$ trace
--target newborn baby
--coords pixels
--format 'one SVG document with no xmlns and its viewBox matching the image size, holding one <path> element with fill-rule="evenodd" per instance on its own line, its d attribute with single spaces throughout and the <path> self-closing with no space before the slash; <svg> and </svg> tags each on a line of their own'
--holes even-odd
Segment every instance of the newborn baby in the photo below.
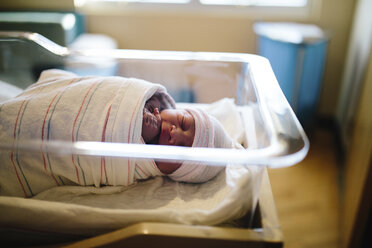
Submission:
<svg viewBox="0 0 372 248">
<path fill-rule="evenodd" d="M 142 133 L 142 137 L 147 144 L 171 145 L 191 147 L 193 143 L 195 134 L 195 119 L 188 111 L 180 109 L 162 109 L 160 102 L 156 97 L 152 97 L 146 102 L 143 113 Z M 169 163 L 156 161 L 156 164 L 160 171 L 165 174 L 169 174 L 173 172 L 182 165 L 178 163 Z"/>
<path fill-rule="evenodd" d="M 153 95 L 146 103 L 143 112 L 142 137 L 147 144 L 171 145 L 192 147 L 228 148 L 232 148 L 233 142 L 220 123 L 214 117 L 209 115 L 204 111 L 200 109 L 163 109 L 162 105 L 157 97 Z M 168 175 L 173 179 L 178 181 L 193 182 L 204 182 L 209 180 L 224 168 L 222 167 L 205 166 L 195 162 L 175 163 L 163 162 L 157 161 L 156 165 L 162 173 Z"/>
<path fill-rule="evenodd" d="M 42 73 L 38 81 L 16 97 L 0 104 L 0 139 L 14 145 L 10 152 L 0 152 L 0 160 L 3 164 L 0 168 L 0 195 L 31 196 L 55 186 L 70 185 L 94 186 L 109 185 L 130 185 L 147 178 L 166 175 L 175 181 L 198 183 L 208 181 L 225 168 L 218 166 L 210 166 L 196 162 L 175 163 L 129 158 L 83 156 L 75 154 L 61 156 L 44 150 L 31 155 L 17 148 L 17 142 L 24 140 L 37 140 L 43 145 L 50 140 L 59 140 L 72 142 L 83 141 L 92 141 L 120 143 L 138 143 L 200 147 L 212 147 L 232 148 L 232 141 L 218 121 L 204 111 L 197 109 L 176 109 L 174 101 L 163 86 L 134 78 L 110 77 L 81 77 L 69 72 L 58 70 L 47 70 Z"/>
</svg>

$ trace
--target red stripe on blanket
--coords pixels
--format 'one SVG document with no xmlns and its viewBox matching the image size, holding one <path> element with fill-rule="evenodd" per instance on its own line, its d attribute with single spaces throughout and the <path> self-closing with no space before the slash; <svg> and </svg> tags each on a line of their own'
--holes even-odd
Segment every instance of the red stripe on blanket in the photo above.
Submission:
<svg viewBox="0 0 372 248">
<path fill-rule="evenodd" d="M 76 141 L 74 136 L 76 123 L 86 99 L 89 94 L 90 90 L 97 84 L 95 83 L 91 85 L 85 95 L 79 109 L 77 114 L 74 120 L 73 126 L 72 129 L 72 142 Z M 78 182 L 81 186 L 80 179 L 78 168 L 75 162 L 74 155 L 72 155 L 72 162 L 75 168 L 75 170 Z"/>
<path fill-rule="evenodd" d="M 14 127 L 13 137 L 13 141 L 12 150 L 10 155 L 11 161 L 17 177 L 17 179 L 24 193 L 25 197 L 27 197 L 27 193 L 25 189 L 25 187 L 21 179 L 16 166 L 15 164 L 14 157 L 15 142 L 17 137 L 17 131 L 19 119 L 21 112 L 25 103 L 31 99 L 35 95 L 39 92 L 40 92 L 41 88 L 37 89 L 39 90 L 35 90 L 35 91 L 32 95 L 27 98 L 23 100 L 18 111 Z M 26 182 L 28 184 L 27 180 L 24 175 L 23 175 Z M 20 166 L 18 161 L 18 166 Z M 32 190 L 29 187 L 30 191 Z"/>
<path fill-rule="evenodd" d="M 14 133 L 13 135 L 15 141 L 16 138 L 16 132 L 18 124 L 20 113 L 22 109 L 24 104 L 28 99 L 26 99 L 22 101 L 21 105 L 17 114 L 16 121 L 14 127 Z"/>
<path fill-rule="evenodd" d="M 204 136 L 201 134 L 199 135 L 198 136 L 196 142 L 194 140 L 195 145 L 196 143 L 198 147 L 199 146 L 201 145 L 204 146 L 204 143 L 200 141 L 205 138 L 205 133 Z M 201 129 L 204 130 L 204 129 L 205 128 Z M 202 124 L 203 126 L 203 123 Z"/>
<path fill-rule="evenodd" d="M 214 135 L 210 133 L 210 128 L 211 126 L 209 122 L 209 118 L 203 111 L 202 113 L 204 120 L 208 120 L 206 122 L 208 123 L 202 123 L 204 124 L 206 129 L 205 133 L 209 134 L 207 136 L 206 134 L 203 138 L 203 146 L 205 146 L 205 144 L 208 148 L 209 144 L 209 141 L 210 135 Z"/>
<path fill-rule="evenodd" d="M 46 111 L 43 122 L 42 127 L 41 140 L 44 141 L 45 129 L 45 125 L 50 109 L 58 95 L 62 93 L 62 90 L 61 90 L 57 92 L 51 101 Z M 44 167 L 44 169 L 47 173 L 47 167 L 45 155 L 41 148 L 42 154 L 43 163 Z M 52 172 L 50 172 L 52 177 L 58 186 L 59 186 L 59 184 L 55 176 Z M 74 82 L 76 80 L 74 79 L 67 84 L 67 86 Z M 42 147 L 42 144 L 41 145 Z"/>
<path fill-rule="evenodd" d="M 22 182 L 16 167 L 14 160 L 14 153 L 12 150 L 10 157 L 11 155 L 11 161 L 13 166 L 13 170 L 14 169 L 18 180 L 24 193 L 25 197 L 27 197 L 27 194 L 24 186 Z"/>
<path fill-rule="evenodd" d="M 104 125 L 102 132 L 102 136 L 101 141 L 104 142 L 105 142 L 105 136 L 107 127 L 108 119 L 109 118 L 112 105 L 113 104 L 111 104 L 108 109 L 108 110 L 106 114 Z M 105 157 L 101 157 L 101 171 L 100 180 L 100 184 L 102 184 L 103 171 L 104 169 L 106 180 L 106 184 L 108 183 L 107 176 L 106 166 L 106 162 Z"/>
<path fill-rule="evenodd" d="M 131 136 L 130 133 L 131 135 L 132 124 L 134 116 L 134 115 L 137 111 L 138 106 L 142 99 L 140 98 L 138 99 L 133 112 L 132 111 L 131 119 L 129 124 L 128 135 L 128 141 L 126 142 L 130 143 Z M 130 159 L 128 159 L 128 170 L 127 185 L 129 185 L 130 166 Z"/>
<path fill-rule="evenodd" d="M 53 98 L 49 105 L 45 114 L 42 126 L 41 140 L 44 141 L 44 132 L 46 119 L 48 115 L 50 108 L 55 100 L 59 92 L 53 97 Z M 47 173 L 47 169 L 45 156 L 43 150 L 42 152 L 42 156 L 44 168 L 44 169 Z M 54 175 L 52 174 L 51 173 L 52 178 L 53 178 L 57 185 L 58 186 L 59 184 Z M 42 145 L 43 144 L 39 145 L 42 146 Z"/>
<path fill-rule="evenodd" d="M 141 166 L 137 164 L 137 168 L 139 168 L 142 173 L 147 177 L 149 177 L 149 175 L 140 167 Z"/>
<path fill-rule="evenodd" d="M 14 136 L 13 143 L 13 148 L 11 154 L 11 161 L 16 174 L 18 180 L 24 193 L 25 197 L 27 197 L 27 194 L 24 186 L 20 177 L 16 166 L 14 160 L 14 150 L 17 130 L 18 123 L 20 114 L 22 109 L 23 109 L 23 105 L 25 104 L 26 100 L 28 100 L 30 99 L 26 99 L 22 101 L 21 105 L 17 114 L 16 121 L 14 127 L 14 131 L 13 138 Z"/>
</svg>

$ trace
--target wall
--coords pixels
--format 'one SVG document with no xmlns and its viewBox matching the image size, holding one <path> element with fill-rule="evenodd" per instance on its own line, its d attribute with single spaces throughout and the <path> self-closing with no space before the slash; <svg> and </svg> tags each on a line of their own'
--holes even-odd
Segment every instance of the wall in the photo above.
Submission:
<svg viewBox="0 0 372 248">
<path fill-rule="evenodd" d="M 358 0 L 355 16 L 353 24 L 345 67 L 343 74 L 339 103 L 337 111 L 337 120 L 340 128 L 343 145 L 347 151 L 351 139 L 350 135 L 354 125 L 354 118 L 357 110 L 361 88 L 364 81 L 364 78 L 369 59 L 372 41 L 372 15 L 369 13 L 372 8 L 372 1 L 364 0 Z"/>
<path fill-rule="evenodd" d="M 350 148 L 345 170 L 345 182 L 342 212 L 341 218 L 342 222 L 341 234 L 342 240 L 342 247 L 347 247 L 352 248 L 361 246 L 361 242 L 367 222 L 368 215 L 372 208 L 372 110 L 371 106 L 372 92 L 372 55 L 367 62 L 366 72 L 363 81 L 358 110 L 356 112 L 355 123 L 353 129 Z M 370 1 L 368 0 L 360 0 L 363 1 Z M 367 233 L 366 235 L 371 235 Z"/>
<path fill-rule="evenodd" d="M 337 119 L 341 128 L 344 142 L 348 152 L 347 161 L 345 165 L 344 176 L 344 188 L 341 221 L 342 225 L 341 229 L 342 247 L 360 247 L 363 239 L 363 235 L 371 235 L 365 232 L 368 216 L 371 213 L 372 207 L 372 110 L 371 106 L 372 100 L 372 58 L 371 54 L 372 40 L 372 17 L 370 13 L 372 6 L 372 1 L 368 0 L 358 0 L 350 41 L 345 69 L 342 80 L 342 87 L 340 101 L 337 114 Z"/>
<path fill-rule="evenodd" d="M 273 18 L 266 15 L 261 16 L 244 14 L 235 15 L 231 14 L 209 13 L 205 15 L 203 13 L 186 11 L 182 12 L 165 12 L 133 11 L 117 10 L 112 13 L 103 13 L 93 12 L 87 13 L 88 17 L 87 28 L 89 32 L 98 33 L 104 33 L 117 39 L 120 48 L 135 49 L 175 50 L 256 53 L 256 38 L 251 25 L 257 20 L 264 21 L 296 21 L 316 24 L 325 29 L 330 31 L 331 35 L 324 77 L 324 85 L 321 93 L 319 110 L 321 115 L 334 118 L 338 101 L 338 95 L 347 47 L 355 0 L 325 0 L 314 2 L 321 5 L 320 11 L 307 17 L 290 16 Z"/>
<path fill-rule="evenodd" d="M 331 31 L 332 35 L 328 52 L 328 58 L 326 64 L 324 78 L 324 83 L 320 103 L 320 113 L 322 114 L 334 116 L 337 108 L 342 76 L 344 68 L 347 48 L 349 40 L 350 30 L 355 7 L 355 0 L 323 0 L 320 17 L 316 23 L 323 28 Z"/>
<path fill-rule="evenodd" d="M 295 13 L 283 16 L 271 15 L 262 15 L 255 13 L 250 14 L 244 13 L 237 14 L 231 13 L 205 13 L 198 11 L 160 11 L 149 9 L 142 11 L 129 11 L 121 6 L 110 12 L 102 10 L 84 12 L 87 16 L 87 32 L 108 34 L 118 40 L 119 48 L 135 49 L 205 51 L 251 53 L 256 53 L 256 38 L 251 25 L 256 21 L 296 21 L 316 24 L 331 32 L 331 41 L 329 46 L 324 77 L 324 83 L 320 99 L 319 113 L 334 118 L 339 95 L 341 80 L 352 17 L 354 10 L 355 0 L 313 0 L 316 12 L 304 17 Z M 19 8 L 27 8 L 34 9 L 39 7 L 43 9 L 73 9 L 73 0 L 60 1 L 56 0 L 13 0 L 11 1 L 3 1 L 0 5 L 0 9 Z"/>
<path fill-rule="evenodd" d="M 31 0 L 33 1 L 27 0 L 7 0 L 9 1 L 3 0 L 0 4 L 0 10 L 14 9 L 21 10 L 27 9 L 42 10 L 56 10 L 54 9 L 63 10 L 73 10 L 74 8 L 74 0 Z"/>
</svg>

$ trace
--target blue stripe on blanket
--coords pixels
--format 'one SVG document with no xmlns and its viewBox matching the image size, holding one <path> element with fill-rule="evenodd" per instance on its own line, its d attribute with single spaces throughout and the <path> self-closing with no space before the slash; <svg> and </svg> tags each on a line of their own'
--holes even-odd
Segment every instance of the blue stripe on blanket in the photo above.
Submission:
<svg viewBox="0 0 372 248">
<path fill-rule="evenodd" d="M 46 137 L 48 142 L 50 138 L 50 131 L 51 123 L 53 116 L 55 112 L 56 107 L 58 104 L 60 100 L 66 91 L 67 89 L 67 87 L 63 87 L 63 91 L 58 93 L 60 94 L 57 100 L 54 105 L 49 117 L 47 127 L 47 133 Z M 47 158 L 49 169 L 52 175 L 54 175 L 52 167 L 50 160 L 50 157 L 48 151 L 47 154 Z M 58 177 L 59 179 L 62 184 L 65 185 L 65 184 L 61 177 L 59 175 Z M 68 82 L 67 86 L 76 81 L 74 78 L 73 80 Z"/>
<path fill-rule="evenodd" d="M 75 141 L 78 141 L 79 139 L 79 133 L 80 127 L 82 123 L 86 113 L 91 101 L 93 96 L 97 90 L 102 84 L 102 80 L 100 83 L 98 83 L 93 91 L 90 95 L 87 103 L 85 106 L 84 111 L 83 109 L 83 114 L 79 121 L 78 127 L 75 136 Z M 86 186 L 86 182 L 85 175 L 84 171 L 80 163 L 80 158 L 77 154 L 77 162 L 80 169 L 81 170 L 84 182 L 84 186 Z"/>
<path fill-rule="evenodd" d="M 34 195 L 29 183 L 24 173 L 21 165 L 19 159 L 19 150 L 17 145 L 16 154 L 16 162 L 19 169 L 26 184 L 29 191 L 31 195 Z M 27 99 L 26 103 L 23 109 L 22 110 L 21 117 L 18 125 L 15 139 L 18 139 L 19 135 L 20 135 L 22 122 L 24 114 L 26 111 L 28 105 L 32 98 L 28 98 L 30 99 Z M 37 95 L 42 90 L 40 90 L 34 95 Z"/>
</svg>

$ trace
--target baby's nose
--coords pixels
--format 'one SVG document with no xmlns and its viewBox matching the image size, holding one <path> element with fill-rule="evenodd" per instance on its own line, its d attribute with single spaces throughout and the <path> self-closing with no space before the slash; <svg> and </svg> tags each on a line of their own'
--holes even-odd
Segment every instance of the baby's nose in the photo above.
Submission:
<svg viewBox="0 0 372 248">
<path fill-rule="evenodd" d="M 172 124 L 171 124 L 169 128 L 169 132 L 171 136 L 173 135 L 174 136 L 176 130 L 176 126 Z"/>
<path fill-rule="evenodd" d="M 169 144 L 174 145 L 176 143 L 177 135 L 176 130 L 176 126 L 171 124 L 169 127 Z"/>
</svg>

